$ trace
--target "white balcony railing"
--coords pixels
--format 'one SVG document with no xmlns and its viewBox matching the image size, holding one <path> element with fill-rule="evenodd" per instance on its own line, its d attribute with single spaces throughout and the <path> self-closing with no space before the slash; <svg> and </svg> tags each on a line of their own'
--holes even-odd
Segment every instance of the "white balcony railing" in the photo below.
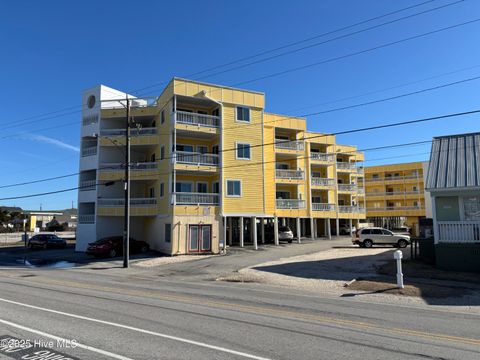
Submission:
<svg viewBox="0 0 480 360">
<path fill-rule="evenodd" d="M 145 97 L 141 98 L 133 98 L 129 99 L 129 105 L 131 109 L 151 107 L 157 106 L 157 97 Z M 114 100 L 108 99 L 110 100 L 101 100 L 101 109 L 126 109 L 126 100 Z"/>
<path fill-rule="evenodd" d="M 397 196 L 412 195 L 416 195 L 420 194 L 420 191 L 393 191 L 391 192 L 369 192 L 365 195 L 367 195 L 367 197 L 380 196 Z"/>
<path fill-rule="evenodd" d="M 98 199 L 98 206 L 107 207 L 117 207 L 124 206 L 125 202 L 125 198 L 101 198 L 103 199 Z M 156 198 L 130 198 L 130 206 L 133 207 L 144 207 L 153 206 L 157 204 L 157 202 Z"/>
<path fill-rule="evenodd" d="M 408 176 L 394 176 L 378 177 L 374 178 L 372 177 L 365 180 L 368 182 L 392 181 L 407 180 L 412 180 L 423 181 L 422 177 L 418 175 L 410 175 Z"/>
<path fill-rule="evenodd" d="M 79 190 L 82 191 L 86 191 L 95 190 L 96 186 L 96 180 L 85 180 L 80 182 L 80 186 Z"/>
<path fill-rule="evenodd" d="M 136 163 L 131 163 L 130 167 L 130 171 L 136 172 L 135 171 L 155 170 L 159 167 L 157 162 L 138 162 Z M 125 170 L 125 165 L 121 163 L 102 163 L 100 166 L 100 171 L 106 171 L 104 172 L 114 171 Z"/>
<path fill-rule="evenodd" d="M 357 185 L 355 184 L 338 184 L 338 191 L 349 192 L 353 192 L 357 190 Z"/>
<path fill-rule="evenodd" d="M 177 151 L 174 158 L 177 163 L 188 164 L 198 165 L 217 166 L 219 165 L 219 155 L 215 154 L 207 154 L 195 153 L 191 152 Z"/>
<path fill-rule="evenodd" d="M 356 170 L 356 165 L 355 163 L 345 162 L 337 162 L 337 170 Z"/>
<path fill-rule="evenodd" d="M 95 222 L 95 214 L 81 214 L 79 215 L 78 216 L 78 223 L 83 224 L 94 224 Z"/>
<path fill-rule="evenodd" d="M 181 111 L 176 111 L 176 123 L 191 125 L 207 127 L 220 127 L 221 118 L 218 116 L 209 115 L 193 113 Z"/>
<path fill-rule="evenodd" d="M 83 126 L 89 126 L 87 125 L 97 124 L 99 119 L 99 118 L 98 114 L 94 114 L 92 115 L 87 115 L 83 117 L 82 122 Z"/>
<path fill-rule="evenodd" d="M 291 141 L 279 139 L 275 139 L 275 148 L 278 149 L 290 150 L 299 151 L 303 151 L 304 149 L 304 141 L 301 141 L 297 140 Z"/>
<path fill-rule="evenodd" d="M 311 160 L 315 161 L 319 161 L 333 163 L 335 159 L 334 156 L 334 154 L 321 153 L 311 152 L 310 155 Z"/>
<path fill-rule="evenodd" d="M 81 152 L 82 157 L 93 156 L 97 154 L 97 148 L 95 145 L 94 147 L 90 147 L 82 148 L 82 154 Z"/>
<path fill-rule="evenodd" d="M 369 211 L 396 211 L 415 210 L 422 210 L 426 208 L 422 206 L 389 206 L 387 207 L 373 207 L 366 209 Z"/>
<path fill-rule="evenodd" d="M 219 205 L 220 195 L 217 193 L 202 193 L 178 192 L 173 194 L 173 203 L 177 205 Z"/>
<path fill-rule="evenodd" d="M 155 127 L 150 127 L 148 128 L 134 128 L 130 129 L 130 136 L 134 137 L 139 136 L 144 136 L 153 135 L 157 134 L 157 128 Z M 125 136 L 126 130 L 127 129 L 103 129 L 101 130 L 100 131 L 100 135 L 103 136 Z"/>
<path fill-rule="evenodd" d="M 302 170 L 287 170 L 277 169 L 275 174 L 277 179 L 299 180 L 303 180 L 304 178 L 304 171 Z"/>
<path fill-rule="evenodd" d="M 442 243 L 473 243 L 477 242 L 480 243 L 480 221 L 458 221 L 444 222 L 442 221 L 437 223 L 438 225 L 438 242 Z"/>
<path fill-rule="evenodd" d="M 305 207 L 305 200 L 293 199 L 276 199 L 276 208 L 279 209 L 304 209 Z"/>
<path fill-rule="evenodd" d="M 335 211 L 335 204 L 321 203 L 312 203 L 312 210 L 315 211 Z"/>
<path fill-rule="evenodd" d="M 314 186 L 320 186 L 331 187 L 335 186 L 335 179 L 325 178 L 316 177 L 312 177 L 311 180 L 311 185 Z"/>
<path fill-rule="evenodd" d="M 359 213 L 364 212 L 363 208 L 361 208 L 355 205 L 339 205 L 338 207 L 338 211 L 341 213 Z"/>
</svg>

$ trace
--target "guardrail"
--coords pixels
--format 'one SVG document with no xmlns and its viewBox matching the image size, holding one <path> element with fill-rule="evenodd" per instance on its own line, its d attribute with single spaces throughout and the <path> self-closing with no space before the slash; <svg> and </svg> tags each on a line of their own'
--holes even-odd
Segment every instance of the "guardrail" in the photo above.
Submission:
<svg viewBox="0 0 480 360">
<path fill-rule="evenodd" d="M 176 151 L 174 159 L 177 163 L 188 164 L 200 165 L 217 166 L 219 165 L 219 155 L 215 154 L 207 154 L 188 152 L 180 151 Z"/>
<path fill-rule="evenodd" d="M 130 171 L 156 170 L 158 167 L 158 163 L 156 162 L 140 162 L 136 163 L 131 163 L 130 166 Z M 109 172 L 114 171 L 125 170 L 125 165 L 122 163 L 102 163 L 99 170 L 102 171 Z"/>
<path fill-rule="evenodd" d="M 130 136 L 134 137 L 137 136 L 144 136 L 153 135 L 157 134 L 157 128 L 155 127 L 147 127 L 145 128 L 131 128 L 130 131 Z M 126 130 L 127 129 L 104 129 L 100 130 L 100 136 L 125 136 Z"/>
<path fill-rule="evenodd" d="M 335 186 L 335 179 L 325 178 L 316 177 L 312 177 L 311 180 L 311 185 L 314 186 L 324 186 L 331 187 Z"/>
<path fill-rule="evenodd" d="M 304 150 L 304 141 L 295 140 L 291 141 L 278 139 L 275 139 L 275 148 L 278 149 L 291 150 L 300 151 Z"/>
<path fill-rule="evenodd" d="M 438 242 L 443 243 L 473 243 L 480 242 L 480 221 L 459 221 L 445 222 L 437 222 L 438 228 Z"/>
<path fill-rule="evenodd" d="M 173 193 L 173 203 L 177 205 L 218 205 L 220 197 L 218 193 L 183 193 Z"/>
<path fill-rule="evenodd" d="M 193 113 L 181 111 L 177 111 L 173 114 L 176 114 L 176 122 L 182 124 L 193 125 L 207 127 L 216 127 L 214 128 L 220 127 L 221 117 L 217 116 L 202 114 Z"/>
<path fill-rule="evenodd" d="M 388 181 L 408 180 L 414 179 L 419 181 L 422 180 L 423 182 L 423 178 L 421 176 L 417 176 L 411 175 L 413 176 L 394 176 L 378 178 L 370 178 L 366 179 L 366 182 Z"/>
<path fill-rule="evenodd" d="M 422 206 L 395 206 L 393 207 L 381 207 L 367 208 L 368 211 L 390 211 L 409 210 L 421 210 L 426 208 Z"/>
<path fill-rule="evenodd" d="M 78 223 L 81 224 L 94 224 L 95 222 L 95 214 L 84 214 L 82 215 L 78 215 Z"/>
<path fill-rule="evenodd" d="M 115 207 L 124 206 L 125 204 L 125 199 L 123 198 L 101 198 L 103 199 L 98 199 L 98 204 L 99 206 L 108 207 Z M 157 202 L 156 198 L 130 198 L 130 205 L 131 207 L 135 207 L 152 206 L 157 204 Z"/>
<path fill-rule="evenodd" d="M 338 184 L 338 191 L 353 192 L 357 190 L 357 185 L 355 184 Z"/>
<path fill-rule="evenodd" d="M 276 199 L 276 208 L 279 209 L 304 209 L 305 207 L 305 200 L 293 199 Z"/>
<path fill-rule="evenodd" d="M 369 192 L 365 195 L 370 196 L 386 196 L 405 195 L 417 195 L 421 193 L 420 191 L 405 191 L 403 192 Z"/>
<path fill-rule="evenodd" d="M 363 213 L 364 211 L 364 209 L 354 205 L 339 205 L 338 208 L 338 212 L 343 213 Z"/>
<path fill-rule="evenodd" d="M 335 211 L 335 204 L 321 203 L 312 203 L 312 210 L 315 211 Z"/>
<path fill-rule="evenodd" d="M 332 164 L 335 160 L 335 158 L 334 154 L 321 153 L 311 152 L 310 155 L 310 159 L 315 161 L 332 162 Z"/>
<path fill-rule="evenodd" d="M 82 157 L 84 157 L 93 156 L 97 154 L 97 146 L 93 147 L 82 148 L 82 154 L 81 152 Z"/>
<path fill-rule="evenodd" d="M 337 170 L 356 170 L 356 165 L 355 163 L 341 162 L 337 162 Z"/>
<path fill-rule="evenodd" d="M 304 171 L 302 170 L 285 170 L 277 169 L 275 173 L 276 178 L 279 179 L 298 180 L 303 180 L 304 178 Z"/>
<path fill-rule="evenodd" d="M 96 186 L 96 180 L 85 180 L 80 182 L 80 186 L 79 190 L 82 191 L 86 191 L 95 190 Z"/>
</svg>

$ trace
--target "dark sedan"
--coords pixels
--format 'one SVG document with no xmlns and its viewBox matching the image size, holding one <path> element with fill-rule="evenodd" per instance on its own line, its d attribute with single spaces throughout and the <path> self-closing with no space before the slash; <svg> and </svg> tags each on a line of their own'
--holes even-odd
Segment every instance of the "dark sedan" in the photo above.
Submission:
<svg viewBox="0 0 480 360">
<path fill-rule="evenodd" d="M 33 248 L 37 247 L 45 249 L 50 248 L 62 248 L 66 247 L 67 243 L 64 239 L 60 238 L 56 235 L 52 234 L 38 234 L 30 238 L 28 243 L 29 247 L 33 249 Z"/>
<path fill-rule="evenodd" d="M 107 237 L 88 244 L 88 247 L 86 253 L 97 257 L 103 257 L 107 256 L 112 258 L 123 254 L 123 236 L 114 236 L 112 237 Z M 130 254 L 138 253 L 142 253 L 148 251 L 149 247 L 148 243 L 131 238 L 130 237 L 129 246 L 130 250 Z"/>
</svg>

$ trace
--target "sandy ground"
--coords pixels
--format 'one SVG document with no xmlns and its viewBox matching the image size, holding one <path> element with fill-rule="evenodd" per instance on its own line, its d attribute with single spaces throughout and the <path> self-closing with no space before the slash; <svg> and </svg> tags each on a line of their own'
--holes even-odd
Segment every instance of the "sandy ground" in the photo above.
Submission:
<svg viewBox="0 0 480 360">
<path fill-rule="evenodd" d="M 207 258 L 216 255 L 180 255 L 178 256 L 165 256 L 144 260 L 135 261 L 133 264 L 135 266 L 146 268 L 154 267 L 164 265 L 184 262 L 193 261 Z"/>
</svg>

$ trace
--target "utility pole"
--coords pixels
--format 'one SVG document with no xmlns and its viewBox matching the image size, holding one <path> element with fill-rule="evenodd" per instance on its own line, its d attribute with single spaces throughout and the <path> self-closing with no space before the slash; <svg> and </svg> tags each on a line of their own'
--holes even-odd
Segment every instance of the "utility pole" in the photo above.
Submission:
<svg viewBox="0 0 480 360">
<path fill-rule="evenodd" d="M 125 142 L 126 146 L 125 157 L 125 170 L 124 191 L 125 195 L 124 214 L 124 227 L 123 250 L 123 268 L 129 268 L 129 248 L 130 228 L 129 224 L 130 212 L 130 112 L 128 94 L 126 97 L 126 121 Z"/>
</svg>

